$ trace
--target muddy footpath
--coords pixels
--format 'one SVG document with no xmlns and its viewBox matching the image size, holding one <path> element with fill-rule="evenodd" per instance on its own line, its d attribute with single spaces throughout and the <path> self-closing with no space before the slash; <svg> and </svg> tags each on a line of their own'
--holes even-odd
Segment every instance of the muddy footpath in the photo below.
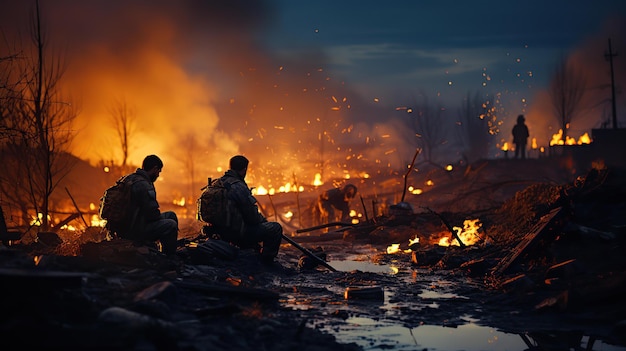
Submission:
<svg viewBox="0 0 626 351">
<path fill-rule="evenodd" d="M 119 239 L 103 240 L 97 227 L 75 242 L 44 234 L 35 243 L 0 246 L 0 276 L 3 293 L 0 326 L 2 349 L 98 350 L 363 350 L 360 344 L 339 342 L 328 330 L 341 327 L 348 318 L 361 317 L 392 322 L 410 328 L 428 325 L 458 327 L 468 320 L 531 340 L 527 350 L 594 350 L 594 339 L 609 345 L 626 346 L 626 174 L 622 169 L 596 169 L 568 183 L 538 182 L 524 186 L 495 207 L 481 208 L 470 206 L 440 207 L 408 202 L 391 208 L 389 213 L 351 226 L 290 236 L 334 269 L 330 269 L 284 240 L 275 266 L 259 265 L 256 254 L 204 236 L 196 222 L 183 229 L 176 259 L 165 258 L 156 248 Z M 451 229 L 467 220 L 478 220 L 482 225 L 471 245 Z M 441 238 L 462 239 L 457 245 L 440 246 Z M 372 349 L 393 349 L 394 345 L 370 345 Z M 580 345 L 584 335 L 588 345 Z M 429 292 L 436 298 L 422 297 Z M 423 344 L 420 349 L 433 348 Z"/>
</svg>

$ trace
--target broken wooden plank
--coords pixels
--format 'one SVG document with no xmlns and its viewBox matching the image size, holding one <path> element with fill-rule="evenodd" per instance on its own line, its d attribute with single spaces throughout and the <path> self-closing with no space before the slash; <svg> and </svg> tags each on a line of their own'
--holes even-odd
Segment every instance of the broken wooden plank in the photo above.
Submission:
<svg viewBox="0 0 626 351">
<path fill-rule="evenodd" d="M 493 274 L 498 276 L 504 274 L 512 265 L 516 263 L 523 253 L 527 252 L 542 236 L 545 232 L 544 230 L 554 219 L 561 211 L 563 207 L 557 207 L 542 217 L 516 247 L 503 259 L 499 263 L 493 270 Z"/>
</svg>

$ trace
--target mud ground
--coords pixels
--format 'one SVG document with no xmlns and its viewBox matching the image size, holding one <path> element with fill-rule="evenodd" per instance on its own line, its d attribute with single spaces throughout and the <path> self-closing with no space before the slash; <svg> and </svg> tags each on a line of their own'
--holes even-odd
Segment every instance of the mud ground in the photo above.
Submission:
<svg viewBox="0 0 626 351">
<path fill-rule="evenodd" d="M 543 341 L 543 349 L 560 350 L 577 349 L 582 335 L 626 347 L 626 327 L 624 235 L 624 178 L 620 172 L 612 172 L 610 177 L 589 177 L 586 182 L 504 181 L 517 187 L 516 192 L 490 191 L 488 197 L 468 188 L 468 182 L 450 182 L 443 194 L 449 193 L 452 186 L 461 187 L 457 201 L 431 194 L 438 202 L 413 203 L 414 214 L 379 217 L 351 228 L 292 237 L 310 251 L 324 252 L 327 262 L 356 261 L 392 268 L 378 273 L 364 270 L 334 271 L 319 265 L 311 267 L 302 252 L 284 241 L 275 267 L 261 266 L 253 250 L 214 251 L 198 248 L 209 239 L 198 237 L 197 223 L 186 228 L 177 259 L 168 259 L 152 247 L 118 240 L 80 243 L 77 255 L 63 255 L 61 247 L 41 242 L 0 248 L 0 257 L 4 296 L 0 332 L 13 337 L 4 340 L 3 349 L 11 350 L 37 346 L 45 349 L 220 350 L 360 350 L 356 344 L 343 344 L 320 330 L 342 325 L 349 316 L 389 320 L 408 327 L 424 325 L 462 326 L 466 317 L 476 318 L 478 324 Z M 485 241 L 466 247 L 434 245 L 432 236 L 447 232 L 440 218 L 420 210 L 421 206 L 431 207 L 456 226 L 467 218 L 481 217 Z M 541 232 L 543 240 L 527 252 L 506 274 L 491 274 L 550 209 L 564 207 L 562 218 Z M 346 288 L 379 287 L 384 291 L 384 298 L 373 296 L 345 299 Z M 409 238 L 420 237 L 420 245 L 412 247 L 412 252 L 386 253 L 390 243 L 403 243 L 400 248 L 407 251 Z M 503 189 L 502 177 L 489 183 Z M 446 298 L 421 297 L 427 291 Z M 488 183 L 474 180 L 484 192 Z M 468 178 L 479 168 L 465 172 Z M 486 197 L 494 201 L 484 206 Z"/>
</svg>

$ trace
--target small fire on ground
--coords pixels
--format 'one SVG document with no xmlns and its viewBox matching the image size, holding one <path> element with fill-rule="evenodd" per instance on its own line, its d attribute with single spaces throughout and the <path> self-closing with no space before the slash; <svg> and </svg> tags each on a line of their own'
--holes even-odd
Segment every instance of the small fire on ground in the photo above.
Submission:
<svg viewBox="0 0 626 351">
<path fill-rule="evenodd" d="M 465 246 L 473 245 L 479 242 L 482 238 L 480 231 L 482 224 L 478 219 L 469 219 L 464 221 L 463 228 L 459 227 L 453 227 L 457 235 Z M 443 233 L 430 241 L 434 244 L 441 246 L 460 246 L 460 243 L 453 237 L 451 233 Z M 409 240 L 408 249 L 404 250 L 400 248 L 401 244 L 393 244 L 387 248 L 387 253 L 392 254 L 400 252 L 410 253 L 413 250 L 409 249 L 420 242 L 418 237 Z"/>
</svg>

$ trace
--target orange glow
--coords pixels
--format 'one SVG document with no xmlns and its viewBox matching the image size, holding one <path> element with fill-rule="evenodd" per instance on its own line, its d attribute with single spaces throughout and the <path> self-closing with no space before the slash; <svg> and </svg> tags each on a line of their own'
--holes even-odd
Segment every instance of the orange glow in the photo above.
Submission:
<svg viewBox="0 0 626 351">
<path fill-rule="evenodd" d="M 457 227 L 453 227 L 461 241 L 467 246 L 473 245 L 480 240 L 480 236 L 479 231 L 482 225 L 479 221 L 479 219 L 472 220 L 465 220 L 463 228 Z M 460 246 L 459 242 L 454 238 L 451 243 L 449 235 L 444 237 L 440 238 L 438 244 L 440 246 Z"/>
<path fill-rule="evenodd" d="M 104 227 L 106 224 L 106 220 L 101 219 L 98 214 L 94 214 L 93 216 L 92 214 L 90 221 L 90 225 L 96 227 Z"/>
<path fill-rule="evenodd" d="M 315 176 L 315 178 L 312 184 L 312 185 L 316 186 L 320 186 L 324 183 L 321 180 L 321 175 L 320 173 L 316 173 Z"/>
<path fill-rule="evenodd" d="M 392 244 L 391 246 L 387 247 L 387 254 L 393 254 L 399 252 L 400 252 L 400 244 Z"/>
<path fill-rule="evenodd" d="M 260 186 L 253 190 L 253 194 L 254 193 L 257 195 L 266 195 L 268 194 L 268 190 L 261 185 L 262 186 Z"/>
<path fill-rule="evenodd" d="M 414 188 L 413 186 L 409 186 L 408 189 L 409 192 L 416 195 L 419 195 L 423 193 L 423 190 L 418 188 Z"/>
<path fill-rule="evenodd" d="M 505 142 L 502 147 L 501 150 L 506 152 L 507 151 L 509 150 L 509 146 L 508 142 Z"/>
<path fill-rule="evenodd" d="M 566 141 L 562 140 L 563 134 L 563 130 L 559 128 L 559 132 L 553 135 L 550 142 L 550 146 L 557 145 L 574 145 L 591 144 L 591 139 L 586 131 L 582 136 L 577 139 L 566 135 Z"/>
<path fill-rule="evenodd" d="M 400 248 L 400 244 L 393 244 L 389 246 L 386 248 L 387 254 L 394 254 L 402 251 Z M 416 237 L 413 239 L 409 239 L 408 246 L 411 247 L 411 246 L 419 243 L 419 239 L 420 238 Z M 409 253 L 413 251 L 411 249 L 407 249 L 402 252 Z"/>
</svg>

